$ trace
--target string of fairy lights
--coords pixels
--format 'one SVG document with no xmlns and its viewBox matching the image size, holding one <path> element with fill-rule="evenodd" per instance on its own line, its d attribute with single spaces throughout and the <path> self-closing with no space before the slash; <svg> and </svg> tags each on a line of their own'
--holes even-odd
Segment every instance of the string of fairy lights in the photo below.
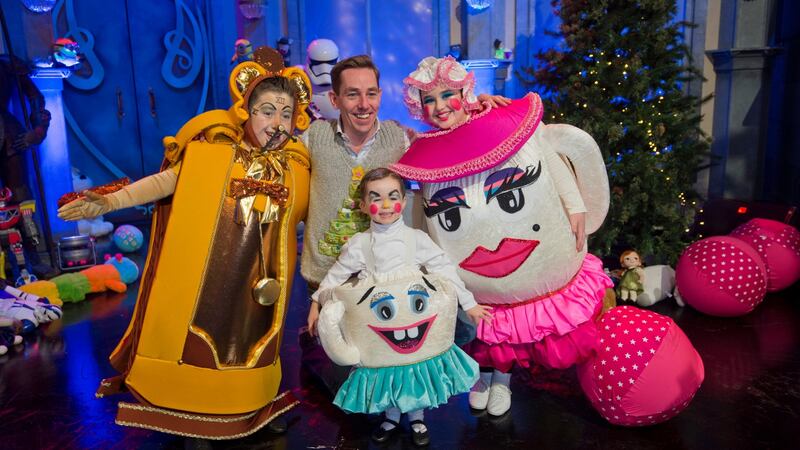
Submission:
<svg viewBox="0 0 800 450">
<path fill-rule="evenodd" d="M 641 126 L 646 124 L 645 132 L 647 139 L 648 152 L 655 156 L 661 156 L 672 151 L 673 145 L 669 143 L 661 149 L 654 138 L 654 127 L 653 122 L 640 119 L 635 123 Z M 662 105 L 665 99 L 665 91 L 660 87 L 640 99 L 642 103 L 651 102 L 650 108 L 655 110 L 658 106 Z M 597 59 L 594 52 L 588 54 L 588 60 L 593 61 L 597 65 L 613 66 L 617 63 L 609 59 L 602 61 L 606 51 L 599 51 Z M 616 81 L 617 86 L 622 86 L 624 81 L 629 79 L 631 66 L 628 62 L 622 63 L 621 80 Z M 620 111 L 628 114 L 630 100 L 623 97 L 615 97 L 609 103 L 626 103 Z M 578 71 L 578 75 L 582 78 L 590 78 L 598 74 L 598 70 L 592 69 Z M 685 207 L 688 203 L 685 192 L 678 192 L 677 197 L 681 206 Z M 590 80 L 590 86 L 600 86 L 601 92 L 607 92 L 607 88 L 600 85 L 600 79 Z M 577 101 L 574 105 L 578 108 L 587 109 L 590 105 L 588 101 Z M 624 57 L 628 52 L 618 49 L 613 57 L 618 59 Z M 565 112 L 559 112 L 550 115 L 553 120 L 565 116 Z M 623 158 L 623 152 L 616 150 L 615 155 L 618 162 Z M 665 114 L 657 110 L 653 112 L 655 117 L 661 117 Z M 664 177 L 665 182 L 671 183 L 672 178 L 666 173 Z M 655 127 L 661 127 L 659 134 L 664 134 L 663 124 L 659 123 Z M 627 130 L 625 123 L 620 120 L 619 125 L 623 130 Z M 693 207 L 697 206 L 697 201 L 690 201 Z M 658 167 L 659 172 L 664 173 L 664 167 Z M 673 117 L 678 118 L 678 113 L 672 113 Z M 684 233 L 690 233 L 690 229 L 686 228 Z"/>
</svg>

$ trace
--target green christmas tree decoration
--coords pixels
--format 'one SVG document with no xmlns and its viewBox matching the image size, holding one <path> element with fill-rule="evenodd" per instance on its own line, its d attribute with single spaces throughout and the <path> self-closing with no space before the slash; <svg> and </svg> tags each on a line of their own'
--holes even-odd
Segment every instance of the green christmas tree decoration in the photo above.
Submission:
<svg viewBox="0 0 800 450">
<path fill-rule="evenodd" d="M 365 173 L 363 166 L 358 166 L 352 170 L 347 198 L 343 199 L 336 218 L 330 222 L 329 227 L 324 236 L 318 243 L 319 253 L 336 258 L 340 254 L 342 246 L 356 233 L 364 231 L 369 228 L 369 217 L 364 214 L 359 210 L 360 196 L 359 184 Z"/>
<path fill-rule="evenodd" d="M 611 191 L 610 210 L 603 227 L 590 238 L 590 251 L 604 256 L 629 248 L 636 248 L 640 254 L 653 256 L 660 262 L 673 264 L 690 240 L 689 228 L 698 204 L 698 195 L 693 188 L 696 173 L 707 159 L 710 141 L 700 129 L 699 99 L 685 93 L 686 82 L 703 78 L 691 64 L 689 49 L 682 42 L 682 28 L 692 24 L 673 22 L 676 12 L 675 0 L 554 0 L 553 5 L 561 21 L 560 30 L 549 33 L 561 39 L 561 47 L 537 53 L 537 66 L 523 69 L 522 78 L 532 78 L 531 83 L 543 96 L 545 107 L 543 121 L 553 123 L 569 123 L 586 131 L 598 142 L 607 166 Z"/>
</svg>

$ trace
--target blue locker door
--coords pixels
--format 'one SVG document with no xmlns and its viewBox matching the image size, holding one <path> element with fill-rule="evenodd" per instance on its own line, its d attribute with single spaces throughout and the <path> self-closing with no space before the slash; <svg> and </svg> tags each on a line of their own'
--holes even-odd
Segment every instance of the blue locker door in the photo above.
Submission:
<svg viewBox="0 0 800 450">
<path fill-rule="evenodd" d="M 141 137 L 144 171 L 149 174 L 157 171 L 163 158 L 163 136 L 174 135 L 185 122 L 206 109 L 209 78 L 208 49 L 205 10 L 202 0 L 177 0 L 173 1 L 155 0 L 129 0 L 127 8 L 131 42 L 136 101 L 138 105 L 138 119 Z"/>
<path fill-rule="evenodd" d="M 86 57 L 83 68 L 67 80 L 64 95 L 69 132 L 72 163 L 93 179 L 96 184 L 101 184 L 122 176 L 128 176 L 135 180 L 159 170 L 163 155 L 162 138 L 167 135 L 174 135 L 182 124 L 205 108 L 209 80 L 207 60 L 208 50 L 202 0 L 82 0 L 60 0 L 54 9 L 55 36 L 76 39 Z"/>
<path fill-rule="evenodd" d="M 83 1 L 59 0 L 52 12 L 55 38 L 67 37 L 77 41 L 85 58 L 80 69 L 66 80 L 63 94 L 65 119 L 67 123 L 71 163 L 91 178 L 95 184 L 102 184 L 122 176 L 138 179 L 144 175 L 135 91 L 134 72 L 132 67 L 131 48 L 128 32 L 126 5 L 124 0 Z"/>
</svg>

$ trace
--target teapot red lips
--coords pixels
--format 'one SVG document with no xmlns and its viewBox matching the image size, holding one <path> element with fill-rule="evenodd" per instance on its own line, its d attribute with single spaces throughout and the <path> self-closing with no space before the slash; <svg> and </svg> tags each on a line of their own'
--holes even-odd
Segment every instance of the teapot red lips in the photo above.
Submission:
<svg viewBox="0 0 800 450">
<path fill-rule="evenodd" d="M 485 277 L 496 278 L 501 278 L 511 274 L 515 271 L 524 263 L 535 248 L 539 245 L 540 241 L 511 238 L 503 238 L 495 250 L 489 250 L 482 246 L 478 246 L 470 255 L 459 263 L 460 268 Z"/>
</svg>

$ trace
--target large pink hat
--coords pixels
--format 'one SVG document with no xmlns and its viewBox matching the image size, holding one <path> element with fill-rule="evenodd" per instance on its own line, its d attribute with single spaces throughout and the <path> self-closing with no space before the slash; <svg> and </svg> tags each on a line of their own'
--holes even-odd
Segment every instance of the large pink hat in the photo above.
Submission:
<svg viewBox="0 0 800 450">
<path fill-rule="evenodd" d="M 480 110 L 480 105 L 474 93 L 475 81 L 474 74 L 469 72 L 450 55 L 443 58 L 427 57 L 418 63 L 418 68 L 402 81 L 405 85 L 404 94 L 404 101 L 412 117 L 416 119 L 423 119 L 423 113 L 420 92 L 430 91 L 439 86 L 444 86 L 450 89 L 461 90 L 466 110 Z"/>
<path fill-rule="evenodd" d="M 389 167 L 405 178 L 423 182 L 442 182 L 460 178 L 478 173 L 500 164 L 515 154 L 533 134 L 541 121 L 543 110 L 540 97 L 534 93 L 530 93 L 521 99 L 513 101 L 509 106 L 498 108 L 490 108 L 471 117 L 465 122 L 451 129 L 419 134 L 409 149 L 399 161 Z"/>
</svg>

